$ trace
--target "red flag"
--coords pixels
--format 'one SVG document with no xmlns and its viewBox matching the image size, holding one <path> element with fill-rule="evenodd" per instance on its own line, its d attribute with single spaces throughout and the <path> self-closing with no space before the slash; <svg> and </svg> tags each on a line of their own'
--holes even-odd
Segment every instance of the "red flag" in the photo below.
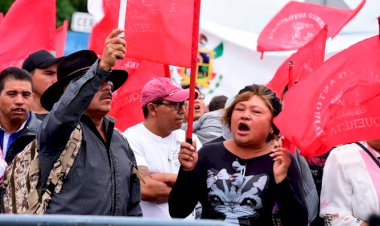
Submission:
<svg viewBox="0 0 380 226">
<path fill-rule="evenodd" d="M 3 13 L 0 13 L 0 25 L 1 23 L 1 22 L 3 18 Z"/>
<path fill-rule="evenodd" d="M 99 55 L 102 55 L 105 41 L 106 38 L 112 30 L 113 29 L 117 28 L 117 23 L 118 17 L 115 12 L 112 13 L 110 8 L 110 4 L 112 4 L 107 0 L 103 0 L 103 9 L 104 15 L 102 19 L 97 23 L 93 26 L 90 36 L 89 41 L 89 46 L 88 48 L 94 51 Z"/>
<path fill-rule="evenodd" d="M 113 94 L 113 98 L 111 110 L 109 114 L 117 119 L 116 122 L 116 127 L 122 131 L 144 120 L 141 104 L 141 91 L 146 82 L 153 78 L 158 77 L 163 77 L 165 74 L 164 65 L 156 63 L 145 61 L 139 61 L 128 59 L 123 60 L 125 61 L 119 61 L 115 68 L 127 70 L 129 73 L 129 77 L 126 83 Z"/>
<path fill-rule="evenodd" d="M 325 27 L 309 42 L 304 46 L 300 48 L 297 52 L 293 54 L 283 62 L 276 72 L 272 80 L 266 85 L 273 91 L 274 91 L 279 98 L 282 99 L 283 94 L 285 87 L 289 84 L 288 88 L 290 88 L 293 84 L 298 82 L 305 77 L 311 73 L 316 69 L 322 64 L 324 60 L 326 39 L 327 32 L 327 28 Z M 292 74 L 290 78 L 289 71 L 289 61 L 293 61 L 292 71 L 291 69 Z"/>
<path fill-rule="evenodd" d="M 165 0 L 148 0 L 144 1 L 128 1 L 127 6 L 125 30 L 125 38 L 127 42 L 127 57 L 137 59 L 147 60 L 164 64 L 174 65 L 187 67 L 191 67 L 191 51 L 193 35 L 193 27 L 197 22 L 197 18 L 193 15 L 200 12 L 195 12 L 194 1 L 200 0 L 185 0 L 181 1 Z M 99 23 L 94 26 L 90 39 L 89 48 L 95 50 L 99 55 L 103 51 L 104 41 L 112 29 L 116 28 L 118 23 L 119 1 L 104 0 L 103 3 L 105 16 Z"/>
<path fill-rule="evenodd" d="M 64 55 L 64 52 L 66 41 L 68 26 L 68 22 L 69 21 L 65 20 L 63 21 L 63 25 L 56 30 L 55 49 L 56 49 L 55 56 L 56 57 L 60 57 Z"/>
<path fill-rule="evenodd" d="M 337 54 L 331 58 L 315 71 L 290 90 L 284 98 L 285 106 L 280 115 L 275 118 L 275 123 L 283 134 L 300 149 L 302 154 L 306 156 L 317 156 L 323 154 L 335 145 L 361 140 L 378 139 L 380 135 L 380 113 L 379 109 L 380 103 L 380 38 L 376 36 L 362 41 Z"/>
<path fill-rule="evenodd" d="M 333 37 L 355 16 L 365 3 L 365 0 L 362 0 L 360 4 L 353 10 L 340 9 L 312 3 L 300 2 L 291 1 L 281 9 L 275 17 L 268 23 L 260 34 L 257 43 L 257 52 L 272 51 L 294 50 L 299 48 L 311 40 L 326 24 L 329 28 L 328 37 Z"/>
<path fill-rule="evenodd" d="M 55 50 L 55 37 L 56 15 L 56 9 L 55 0 L 41 0 L 37 1 L 33 0 L 19 0 L 14 2 L 2 21 L 0 27 L 0 41 L 1 45 L 0 52 L 0 70 L 10 66 L 17 66 L 21 67 L 23 60 L 31 53 L 38 50 L 43 49 L 50 51 Z"/>
</svg>

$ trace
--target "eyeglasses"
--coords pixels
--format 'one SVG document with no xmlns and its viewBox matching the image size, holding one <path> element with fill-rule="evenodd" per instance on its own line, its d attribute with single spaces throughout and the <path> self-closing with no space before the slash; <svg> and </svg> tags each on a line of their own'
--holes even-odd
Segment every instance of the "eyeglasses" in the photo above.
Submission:
<svg viewBox="0 0 380 226">
<path fill-rule="evenodd" d="M 186 107 L 187 106 L 187 102 L 173 102 L 167 101 L 169 102 L 158 101 L 160 102 L 153 103 L 155 104 L 168 106 L 169 107 L 176 111 L 180 111 L 179 110 Z"/>
</svg>

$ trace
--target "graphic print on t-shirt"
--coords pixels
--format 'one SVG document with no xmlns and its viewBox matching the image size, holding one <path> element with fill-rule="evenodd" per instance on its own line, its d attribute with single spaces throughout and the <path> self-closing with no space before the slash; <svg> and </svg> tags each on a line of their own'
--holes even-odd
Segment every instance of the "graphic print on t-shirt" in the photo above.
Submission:
<svg viewBox="0 0 380 226">
<path fill-rule="evenodd" d="M 225 217 L 225 221 L 231 223 L 239 224 L 239 221 L 246 221 L 248 217 L 258 217 L 260 210 L 262 207 L 262 193 L 269 185 L 269 176 L 265 174 L 253 175 L 247 176 L 241 175 L 239 179 L 242 183 L 236 183 L 237 174 L 228 174 L 227 170 L 223 169 L 219 171 L 212 169 L 208 170 L 207 187 L 209 189 L 208 198 L 212 208 L 217 212 L 222 213 Z"/>
</svg>

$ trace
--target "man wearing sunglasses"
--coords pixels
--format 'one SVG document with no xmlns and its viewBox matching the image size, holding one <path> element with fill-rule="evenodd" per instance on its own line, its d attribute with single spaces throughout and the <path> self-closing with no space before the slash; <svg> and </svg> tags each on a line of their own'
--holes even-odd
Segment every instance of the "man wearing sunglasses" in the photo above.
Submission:
<svg viewBox="0 0 380 226">
<path fill-rule="evenodd" d="M 141 205 L 144 217 L 157 218 L 171 218 L 168 209 L 168 197 L 174 183 L 175 183 L 180 164 L 178 158 L 181 142 L 185 141 L 185 132 L 180 129 L 184 119 L 186 105 L 186 101 L 189 97 L 189 89 L 183 89 L 168 78 L 155 78 L 146 83 L 142 90 L 141 96 L 144 118 L 143 122 L 127 129 L 124 133 L 135 155 L 139 171 L 141 172 L 143 179 L 141 182 Z M 194 136 L 197 143 L 197 150 L 201 147 L 200 141 Z M 191 214 L 188 218 L 195 218 Z"/>
</svg>

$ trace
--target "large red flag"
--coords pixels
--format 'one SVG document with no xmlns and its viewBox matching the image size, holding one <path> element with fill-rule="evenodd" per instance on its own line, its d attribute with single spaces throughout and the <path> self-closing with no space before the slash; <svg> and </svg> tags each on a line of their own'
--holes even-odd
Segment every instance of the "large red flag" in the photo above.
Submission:
<svg viewBox="0 0 380 226">
<path fill-rule="evenodd" d="M 107 0 L 103 0 L 103 11 L 104 15 L 102 19 L 97 23 L 93 26 L 91 33 L 90 32 L 89 44 L 88 48 L 94 51 L 99 55 L 102 55 L 105 41 L 110 32 L 117 27 L 118 14 L 115 12 L 119 12 L 120 11 L 112 12 L 111 11 L 110 6 L 111 2 Z"/>
<path fill-rule="evenodd" d="M 277 70 L 274 76 L 267 86 L 274 91 L 279 98 L 282 99 L 283 93 L 285 88 L 289 83 L 289 86 L 294 85 L 291 83 L 296 83 L 311 73 L 317 68 L 324 62 L 325 48 L 327 32 L 327 28 L 325 26 L 312 40 L 302 47 L 295 53 L 285 60 L 282 64 Z M 292 75 L 289 75 L 289 61 L 292 61 L 293 64 L 292 69 Z M 292 78 L 289 77 L 292 76 Z"/>
<path fill-rule="evenodd" d="M 257 52 L 273 51 L 294 50 L 299 48 L 311 40 L 326 24 L 329 28 L 328 37 L 333 37 L 357 14 L 364 4 L 366 0 L 362 0 L 360 4 L 353 10 L 340 9 L 312 3 L 300 2 L 292 1 L 285 5 L 265 27 L 260 34 L 257 43 Z"/>
<path fill-rule="evenodd" d="M 1 22 L 3 18 L 3 13 L 0 13 L 0 25 L 1 23 Z"/>
<path fill-rule="evenodd" d="M 55 50 L 55 37 L 56 15 L 56 9 L 55 0 L 17 0 L 12 5 L 2 21 L 0 27 L 0 70 L 10 66 L 17 66 L 21 67 L 23 60 L 31 53 L 38 50 L 43 49 L 50 51 Z"/>
<path fill-rule="evenodd" d="M 379 109 L 380 103 L 380 42 L 379 35 L 362 41 L 337 54 L 331 58 L 315 71 L 291 89 L 284 98 L 285 106 L 283 111 L 274 121 L 284 135 L 293 143 L 301 149 L 301 153 L 306 156 L 317 156 L 323 154 L 335 145 L 361 140 L 378 139 L 380 135 L 380 113 Z"/>
<path fill-rule="evenodd" d="M 64 55 L 64 52 L 66 41 L 68 26 L 68 21 L 66 20 L 64 20 L 62 26 L 56 29 L 55 50 L 56 50 L 55 55 L 56 57 L 60 57 Z"/>
<path fill-rule="evenodd" d="M 141 91 L 146 82 L 153 78 L 158 77 L 163 77 L 165 73 L 164 69 L 164 65 L 156 63 L 145 61 L 139 61 L 128 59 L 124 60 L 119 62 L 115 67 L 115 68 L 127 70 L 129 74 L 129 77 L 125 84 L 120 88 L 113 94 L 113 98 L 111 110 L 109 114 L 117 119 L 116 122 L 116 127 L 122 131 L 144 120 L 141 105 Z"/>
<path fill-rule="evenodd" d="M 128 1 L 127 6 L 125 29 L 125 38 L 127 42 L 127 57 L 131 58 L 147 60 L 164 64 L 174 65 L 187 67 L 191 67 L 191 51 L 193 35 L 193 25 L 199 22 L 195 21 L 200 19 L 193 15 L 200 12 L 195 12 L 194 1 L 200 0 L 147 0 L 143 1 Z M 99 55 L 103 51 L 104 41 L 111 30 L 117 27 L 118 23 L 119 1 L 103 0 L 104 12 L 105 16 L 99 23 L 94 26 L 89 43 L 89 48 L 95 50 Z"/>
</svg>

